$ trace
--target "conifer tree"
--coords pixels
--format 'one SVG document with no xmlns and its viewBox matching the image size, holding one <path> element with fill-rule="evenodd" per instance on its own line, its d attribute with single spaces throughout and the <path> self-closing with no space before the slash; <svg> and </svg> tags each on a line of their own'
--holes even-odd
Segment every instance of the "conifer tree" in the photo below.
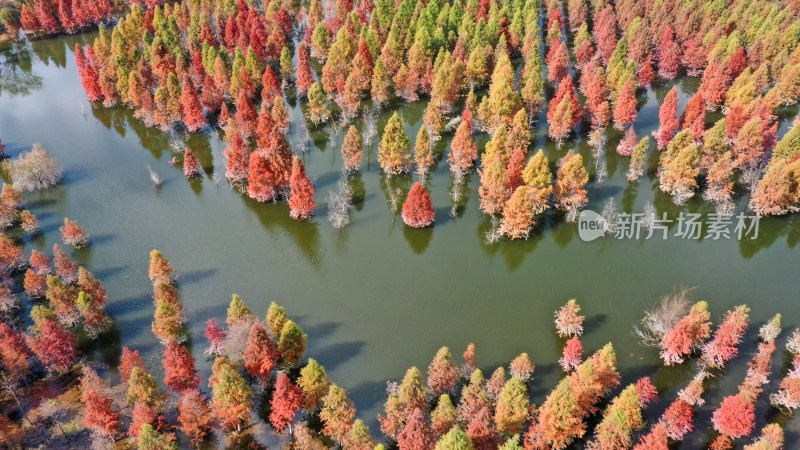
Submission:
<svg viewBox="0 0 800 450">
<path fill-rule="evenodd" d="M 405 224 L 415 228 L 423 228 L 431 225 L 434 221 L 434 214 L 433 205 L 430 196 L 427 191 L 420 182 L 416 182 L 411 188 L 403 205 L 402 212 L 402 217 Z"/>
<path fill-rule="evenodd" d="M 280 372 L 275 383 L 275 390 L 272 397 L 271 408 L 269 419 L 273 427 L 278 432 L 282 432 L 288 425 L 290 434 L 295 415 L 300 411 L 302 403 L 302 392 L 300 388 L 294 384 L 284 372 Z"/>
<path fill-rule="evenodd" d="M 531 203 L 532 192 L 533 188 L 524 185 L 516 188 L 516 189 L 506 204 L 503 211 L 503 218 L 501 223 L 500 232 L 512 239 L 527 238 L 534 223 L 533 218 L 534 215 Z"/>
<path fill-rule="evenodd" d="M 617 98 L 613 113 L 614 115 L 614 127 L 618 130 L 622 131 L 634 122 L 637 116 L 635 90 L 632 79 L 629 79 L 623 86 L 621 92 Z"/>
<path fill-rule="evenodd" d="M 283 325 L 278 342 L 278 350 L 281 358 L 285 366 L 292 367 L 297 365 L 305 352 L 307 336 L 292 320 L 287 320 Z"/>
<path fill-rule="evenodd" d="M 666 148 L 678 130 L 677 99 L 677 87 L 673 87 L 666 96 L 664 102 L 661 106 L 659 113 L 660 127 L 654 132 L 659 150 Z"/>
<path fill-rule="evenodd" d="M 562 210 L 568 212 L 568 220 L 576 220 L 578 211 L 588 202 L 585 186 L 588 181 L 588 174 L 583 165 L 583 160 L 581 155 L 574 152 L 574 150 L 570 150 L 561 160 L 555 184 L 554 192 L 557 207 Z"/>
<path fill-rule="evenodd" d="M 188 351 L 175 340 L 169 340 L 166 346 L 163 363 L 165 371 L 164 383 L 171 389 L 179 394 L 188 389 L 194 389 L 198 387 L 200 379 L 195 368 L 195 359 Z"/>
<path fill-rule="evenodd" d="M 362 147 L 363 145 L 361 135 L 355 126 L 351 125 L 344 139 L 341 150 L 344 162 L 344 169 L 348 172 L 357 172 L 360 168 L 362 156 Z"/>
<path fill-rule="evenodd" d="M 310 121 L 316 125 L 326 122 L 330 118 L 331 113 L 327 105 L 325 95 L 320 84 L 316 82 L 311 85 L 308 94 L 307 115 Z"/>
<path fill-rule="evenodd" d="M 183 114 L 183 123 L 190 132 L 195 132 L 200 130 L 207 126 L 207 122 L 203 113 L 203 110 L 195 88 L 189 76 L 185 74 L 181 88 L 181 96 L 180 101 Z"/>
<path fill-rule="evenodd" d="M 250 329 L 246 347 L 243 354 L 244 367 L 248 374 L 255 378 L 260 380 L 264 386 L 269 382 L 272 371 L 277 366 L 278 352 L 274 342 L 265 328 L 258 322 L 254 322 Z"/>
<path fill-rule="evenodd" d="M 316 360 L 309 358 L 307 365 L 302 368 L 297 383 L 301 389 L 303 394 L 303 409 L 310 411 L 318 409 L 321 405 L 322 399 L 326 396 L 331 385 L 331 382 L 324 368 L 318 364 Z"/>
<path fill-rule="evenodd" d="M 213 367 L 213 374 L 211 379 L 212 397 L 211 405 L 215 415 L 224 429 L 235 429 L 240 431 L 242 426 L 248 421 L 253 401 L 253 392 L 234 366 L 228 362 L 224 358 L 218 357 Z"/>
<path fill-rule="evenodd" d="M 232 182 L 242 182 L 247 180 L 249 159 L 249 150 L 241 135 L 232 122 L 227 129 L 226 134 L 226 147 L 223 153 L 226 159 L 226 169 L 225 176 Z"/>
<path fill-rule="evenodd" d="M 415 143 L 414 151 L 414 161 L 417 167 L 417 172 L 420 177 L 423 181 L 434 162 L 431 146 L 431 141 L 427 130 L 424 126 L 419 129 Z"/>
<path fill-rule="evenodd" d="M 393 175 L 407 172 L 410 168 L 411 159 L 410 144 L 403 125 L 396 111 L 389 120 L 384 130 L 379 147 L 379 155 L 378 160 L 383 171 L 388 174 Z"/>
<path fill-rule="evenodd" d="M 304 165 L 300 157 L 295 155 L 293 158 L 291 178 L 289 182 L 290 186 L 290 196 L 288 201 L 290 208 L 290 216 L 297 220 L 304 220 L 308 219 L 313 215 L 315 204 L 313 199 L 314 189 L 309 178 L 306 174 Z"/>
</svg>

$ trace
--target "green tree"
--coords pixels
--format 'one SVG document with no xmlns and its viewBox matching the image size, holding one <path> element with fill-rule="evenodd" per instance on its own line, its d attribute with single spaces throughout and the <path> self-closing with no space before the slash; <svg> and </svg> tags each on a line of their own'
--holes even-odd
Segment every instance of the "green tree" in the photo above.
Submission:
<svg viewBox="0 0 800 450">
<path fill-rule="evenodd" d="M 378 160 L 384 172 L 391 175 L 406 172 L 410 169 L 411 156 L 409 140 L 407 136 L 403 125 L 396 111 L 389 120 L 383 132 L 379 146 L 379 155 Z"/>
</svg>

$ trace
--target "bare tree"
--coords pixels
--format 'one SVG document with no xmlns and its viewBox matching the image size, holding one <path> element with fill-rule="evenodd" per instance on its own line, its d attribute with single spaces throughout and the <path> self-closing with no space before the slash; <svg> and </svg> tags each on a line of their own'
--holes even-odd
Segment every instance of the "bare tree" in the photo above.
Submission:
<svg viewBox="0 0 800 450">
<path fill-rule="evenodd" d="M 601 214 L 605 221 L 604 228 L 605 233 L 611 235 L 616 234 L 619 229 L 619 220 L 620 214 L 617 208 L 614 197 L 610 197 L 606 202 Z"/>
<path fill-rule="evenodd" d="M 50 156 L 50 154 L 38 143 L 32 146 L 31 150 L 24 152 L 16 159 L 10 162 L 10 174 L 16 188 L 23 191 L 36 191 L 48 189 L 58 184 L 62 180 L 63 176 L 61 164 Z"/>
<path fill-rule="evenodd" d="M 66 419 L 66 414 L 65 412 L 58 402 L 53 399 L 49 399 L 44 402 L 40 408 L 40 412 L 45 419 L 55 424 L 59 429 L 69 445 L 72 445 L 68 435 L 65 431 L 62 425 Z"/>
<path fill-rule="evenodd" d="M 665 335 L 688 313 L 691 302 L 690 294 L 693 288 L 682 287 L 681 289 L 661 297 L 660 301 L 647 311 L 639 326 L 634 326 L 634 334 L 642 345 L 649 346 L 658 347 Z"/>
<path fill-rule="evenodd" d="M 21 413 L 28 423 L 32 426 L 34 426 L 29 418 L 27 413 L 20 400 L 19 395 L 19 383 L 17 379 L 9 377 L 4 373 L 0 373 L 0 388 L 9 394 L 14 400 Z"/>
<path fill-rule="evenodd" d="M 644 212 L 643 217 L 641 221 L 641 226 L 643 230 L 647 231 L 651 230 L 655 223 L 656 215 L 656 211 L 653 203 L 648 201 L 644 208 Z"/>
<path fill-rule="evenodd" d="M 152 168 L 149 164 L 147 164 L 147 168 L 149 172 L 150 178 L 153 184 L 154 188 L 157 188 L 161 186 L 163 182 L 163 180 Z"/>
<path fill-rule="evenodd" d="M 347 181 L 346 175 L 342 174 L 337 183 L 337 188 L 328 194 L 327 202 L 328 218 L 334 228 L 339 229 L 343 228 L 350 223 L 350 211 L 352 207 L 352 191 Z"/>
<path fill-rule="evenodd" d="M 486 243 L 490 245 L 497 243 L 500 239 L 502 235 L 500 228 L 500 221 L 498 217 L 492 214 L 491 219 L 491 227 L 484 235 Z"/>
</svg>

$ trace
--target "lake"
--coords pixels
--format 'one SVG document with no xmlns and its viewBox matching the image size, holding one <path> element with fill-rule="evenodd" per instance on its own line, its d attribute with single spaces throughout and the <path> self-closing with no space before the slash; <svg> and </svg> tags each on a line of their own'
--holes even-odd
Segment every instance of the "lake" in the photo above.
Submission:
<svg viewBox="0 0 800 450">
<path fill-rule="evenodd" d="M 271 300 L 283 305 L 309 336 L 308 356 L 319 360 L 335 382 L 348 390 L 362 417 L 377 435 L 376 415 L 382 408 L 387 380 L 399 380 L 410 365 L 426 368 L 438 347 L 446 345 L 458 356 L 470 341 L 476 344 L 479 362 L 486 374 L 525 351 L 537 366 L 532 385 L 533 403 L 540 404 L 561 375 L 557 360 L 564 342 L 555 335 L 553 312 L 571 298 L 577 299 L 587 317 L 583 346 L 590 353 L 612 340 L 625 385 L 649 373 L 664 398 L 646 411 L 655 419 L 692 376 L 694 364 L 664 369 L 655 350 L 638 345 L 630 332 L 652 303 L 681 286 L 694 287 L 694 298 L 708 300 L 716 325 L 726 309 L 744 303 L 751 305 L 751 324 L 739 357 L 730 364 L 724 377 L 712 380 L 706 403 L 685 446 L 710 440 L 710 411 L 742 381 L 755 345 L 757 328 L 777 312 L 783 314 L 784 331 L 774 358 L 772 380 L 757 404 L 758 430 L 767 418 L 787 423 L 787 442 L 800 440 L 800 422 L 778 415 L 767 402 L 790 360 L 784 347 L 789 331 L 800 324 L 798 277 L 800 221 L 797 216 L 761 219 L 757 239 L 680 239 L 674 222 L 668 240 L 602 238 L 584 243 L 575 223 L 566 223 L 561 214 L 546 213 L 528 240 L 485 244 L 484 235 L 492 223 L 478 208 L 478 174 L 469 175 L 464 199 L 455 217 L 450 217 L 452 181 L 446 159 L 450 133 L 434 148 L 439 161 L 427 183 L 437 213 L 434 228 L 409 229 L 391 209 L 390 193 L 401 190 L 401 201 L 416 178 L 410 174 L 385 181 L 377 163 L 377 143 L 366 151 L 362 171 L 351 180 L 358 197 L 347 228 L 336 231 L 326 219 L 325 198 L 336 186 L 342 164 L 340 146 L 346 130 L 311 129 L 311 144 L 303 159 L 316 188 L 317 216 L 303 224 L 290 218 L 287 204 L 260 204 L 233 190 L 224 177 L 223 140 L 216 130 L 189 136 L 146 128 L 129 110 L 88 104 L 79 80 L 72 49 L 93 39 L 91 34 L 0 47 L 0 137 L 12 157 L 39 141 L 65 168 L 65 183 L 50 192 L 25 196 L 27 207 L 39 216 L 44 233 L 25 247 L 51 253 L 65 215 L 87 229 L 93 245 L 73 253 L 106 287 L 116 328 L 99 342 L 82 348 L 89 357 L 116 365 L 122 344 L 141 351 L 150 370 L 161 378 L 161 345 L 149 330 L 152 317 L 151 285 L 147 275 L 149 250 L 160 249 L 179 272 L 180 289 L 202 377 L 208 379 L 211 363 L 203 358 L 205 321 L 213 316 L 223 323 L 232 292 L 238 293 L 262 318 Z M 657 189 L 657 150 L 650 149 L 647 173 L 637 185 L 625 179 L 629 159 L 614 152 L 621 135 L 611 131 L 606 156 L 609 175 L 600 185 L 591 177 L 588 208 L 599 212 L 610 197 L 624 212 L 643 212 L 646 202 L 675 220 L 680 212 L 709 214 L 714 207 L 697 196 L 681 209 Z M 658 127 L 658 106 L 672 85 L 660 85 L 639 95 L 640 111 L 635 127 L 640 137 Z M 172 141 L 182 140 L 200 157 L 204 176 L 187 181 L 179 167 L 170 166 Z M 544 148 L 552 164 L 577 145 L 591 174 L 595 172 L 587 143 L 570 141 L 559 148 L 543 138 L 547 128 L 541 115 L 533 149 Z M 412 143 L 421 124 L 425 103 L 397 105 Z M 306 126 L 297 102 L 290 94 L 292 147 L 304 141 Z M 681 111 L 700 81 L 688 78 L 678 81 Z M 148 165 L 165 179 L 162 188 L 154 189 L 149 178 Z M 795 115 L 797 109 L 782 111 L 781 136 Z M 738 212 L 746 209 L 747 195 L 736 195 Z M 380 132 L 394 108 L 379 117 Z M 487 136 L 477 137 L 481 151 Z"/>
</svg>

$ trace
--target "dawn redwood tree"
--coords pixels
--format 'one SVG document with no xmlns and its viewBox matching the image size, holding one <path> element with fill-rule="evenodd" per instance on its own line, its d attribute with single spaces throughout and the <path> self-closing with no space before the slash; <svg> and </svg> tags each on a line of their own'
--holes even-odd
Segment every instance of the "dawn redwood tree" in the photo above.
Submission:
<svg viewBox="0 0 800 450">
<path fill-rule="evenodd" d="M 12 379 L 20 379 L 29 372 L 29 365 L 28 360 L 32 353 L 28 346 L 22 333 L 15 332 L 6 322 L 0 322 L 0 361 L 7 375 Z"/>
<path fill-rule="evenodd" d="M 181 96 L 180 100 L 184 124 L 190 132 L 194 132 L 199 131 L 206 127 L 208 124 L 203 113 L 203 109 L 195 87 L 188 75 L 184 75 L 183 83 L 181 87 Z"/>
<path fill-rule="evenodd" d="M 346 437 L 353 425 L 353 421 L 356 411 L 345 390 L 331 383 L 328 392 L 322 400 L 322 407 L 319 414 L 323 424 L 323 433 L 335 441 L 341 443 L 345 442 Z"/>
<path fill-rule="evenodd" d="M 476 450 L 489 450 L 496 449 L 502 442 L 502 438 L 495 429 L 491 412 L 489 407 L 485 406 L 478 411 L 469 423 L 466 432 Z"/>
<path fill-rule="evenodd" d="M 299 96 L 305 96 L 314 82 L 314 74 L 310 63 L 310 59 L 308 47 L 305 43 L 301 43 L 298 47 L 298 57 L 296 83 Z"/>
<path fill-rule="evenodd" d="M 705 366 L 716 368 L 721 368 L 738 354 L 738 346 L 746 330 L 748 322 L 750 308 L 745 305 L 740 305 L 726 313 L 722 322 L 714 333 L 712 340 L 703 345 L 702 350 L 701 363 Z"/>
<path fill-rule="evenodd" d="M 416 138 L 413 154 L 413 158 L 417 168 L 417 172 L 420 178 L 424 180 L 424 179 L 431 167 L 435 162 L 433 157 L 431 140 L 426 127 L 424 126 L 419 128 L 420 129 Z"/>
<path fill-rule="evenodd" d="M 484 408 L 488 408 L 492 403 L 487 391 L 485 378 L 479 369 L 475 369 L 469 377 L 469 382 L 463 386 L 459 403 L 457 407 L 457 417 L 460 422 L 469 423 L 473 420 L 480 410 Z"/>
<path fill-rule="evenodd" d="M 123 347 L 120 359 L 120 363 L 118 368 L 122 383 L 128 382 L 131 375 L 132 370 L 137 367 L 144 371 L 145 367 L 138 350 L 131 350 L 127 347 Z"/>
<path fill-rule="evenodd" d="M 784 158 L 774 158 L 767 166 L 765 175 L 759 181 L 748 206 L 757 214 L 766 215 L 782 215 L 798 209 L 796 205 L 800 200 L 800 192 L 795 181 L 800 173 L 800 160 L 796 159 L 787 164 Z"/>
<path fill-rule="evenodd" d="M 303 398 L 301 389 L 292 382 L 284 372 L 279 372 L 275 385 L 275 390 L 272 395 L 271 408 L 271 412 L 269 418 L 271 424 L 276 431 L 280 433 L 288 426 L 290 434 L 295 416 L 299 411 L 302 405 Z"/>
<path fill-rule="evenodd" d="M 632 125 L 626 131 L 622 139 L 618 145 L 616 149 L 617 153 L 623 156 L 631 156 L 637 144 L 637 135 Z"/>
<path fill-rule="evenodd" d="M 165 372 L 164 383 L 171 389 L 179 394 L 188 389 L 196 389 L 199 385 L 200 379 L 195 368 L 195 359 L 186 349 L 175 340 L 169 340 L 164 351 L 164 357 L 163 364 Z"/>
<path fill-rule="evenodd" d="M 38 358 L 47 369 L 55 373 L 62 374 L 68 372 L 77 361 L 78 352 L 76 339 L 65 327 L 52 319 L 47 318 L 42 321 L 40 329 L 36 335 L 28 339 L 28 344 Z"/>
<path fill-rule="evenodd" d="M 82 227 L 78 226 L 76 222 L 65 217 L 63 226 L 59 228 L 61 233 L 62 241 L 65 245 L 69 245 L 78 248 L 83 248 L 88 245 L 89 241 L 86 231 Z"/>
<path fill-rule="evenodd" d="M 217 357 L 214 364 L 210 380 L 212 391 L 212 409 L 220 424 L 223 429 L 235 429 L 239 432 L 243 424 L 247 422 L 250 416 L 253 399 L 253 392 L 235 366 L 222 357 Z"/>
<path fill-rule="evenodd" d="M 551 48 L 547 56 L 546 61 L 548 72 L 548 80 L 555 85 L 559 83 L 569 72 L 569 61 L 566 42 L 561 41 Z"/>
<path fill-rule="evenodd" d="M 561 380 L 539 409 L 538 419 L 525 434 L 526 446 L 544 445 L 560 448 L 566 447 L 577 437 L 582 436 L 586 430 L 583 418 L 597 411 L 596 403 L 613 387 L 619 383 L 619 375 L 616 369 L 616 357 L 612 344 L 607 344 L 579 366 L 577 370 Z"/>
<path fill-rule="evenodd" d="M 578 315 L 581 309 L 575 299 L 571 299 L 555 313 L 555 322 L 557 333 L 560 337 L 580 336 L 583 332 L 583 322 L 585 316 Z"/>
<path fill-rule="evenodd" d="M 313 411 L 319 409 L 322 403 L 322 399 L 326 396 L 331 385 L 330 379 L 322 366 L 318 364 L 316 360 L 309 358 L 308 363 L 300 371 L 300 376 L 297 380 L 297 385 L 301 388 L 303 396 L 303 408 L 308 411 Z"/>
<path fill-rule="evenodd" d="M 264 150 L 256 150 L 250 154 L 248 166 L 248 175 L 247 179 L 248 183 L 247 190 L 248 196 L 259 202 L 265 202 L 273 200 L 277 194 L 275 190 L 275 185 L 278 175 L 275 168 L 270 164 L 268 156 Z"/>
<path fill-rule="evenodd" d="M 154 285 L 160 282 L 169 284 L 173 284 L 177 279 L 177 274 L 167 259 L 157 250 L 152 250 L 150 254 L 149 277 Z"/>
<path fill-rule="evenodd" d="M 595 442 L 599 448 L 610 449 L 622 449 L 629 448 L 633 445 L 632 434 L 643 427 L 642 407 L 646 404 L 640 400 L 635 384 L 631 384 L 618 395 L 605 410 L 603 419 L 597 426 L 595 430 Z"/>
<path fill-rule="evenodd" d="M 403 125 L 396 111 L 389 120 L 384 130 L 379 147 L 379 155 L 378 160 L 384 173 L 391 175 L 397 174 L 409 171 L 411 160 L 410 144 Z"/>
<path fill-rule="evenodd" d="M 402 219 L 406 225 L 416 228 L 422 228 L 430 226 L 434 221 L 434 211 L 432 202 L 430 196 L 427 191 L 420 182 L 416 182 L 410 190 L 402 208 Z"/>
<path fill-rule="evenodd" d="M 554 190 L 556 205 L 559 209 L 568 212 L 568 220 L 572 221 L 577 220 L 578 211 L 588 202 L 587 193 L 585 186 L 588 181 L 589 177 L 587 172 L 583 165 L 583 160 L 581 155 L 571 150 L 561 159 L 559 169 L 557 173 L 556 181 Z"/>
<path fill-rule="evenodd" d="M 344 168 L 346 172 L 357 172 L 360 168 L 362 156 L 362 150 L 363 144 L 361 136 L 357 128 L 352 124 L 348 129 L 348 130 L 343 142 L 341 150 L 344 164 Z"/>
<path fill-rule="evenodd" d="M 164 300 L 157 300 L 154 315 L 154 319 L 151 325 L 151 329 L 156 337 L 164 344 L 171 339 L 177 340 L 182 338 L 184 317 L 183 312 L 180 307 L 168 302 Z"/>
<path fill-rule="evenodd" d="M 272 301 L 269 305 L 266 316 L 264 321 L 271 335 L 276 337 L 280 336 L 282 330 L 288 318 L 285 308 Z"/>
<path fill-rule="evenodd" d="M 278 351 L 281 359 L 285 367 L 294 367 L 299 363 L 306 349 L 307 336 L 295 322 L 291 320 L 287 320 L 282 327 L 278 342 Z"/>
<path fill-rule="evenodd" d="M 725 62 L 720 63 L 712 61 L 704 71 L 699 91 L 703 92 L 703 95 L 709 109 L 714 109 L 724 102 L 725 95 L 733 79 L 731 76 L 730 69 Z"/>
<path fill-rule="evenodd" d="M 578 368 L 582 361 L 582 355 L 583 351 L 582 344 L 578 336 L 573 336 L 566 341 L 562 356 L 558 361 L 564 371 L 569 372 Z"/>
<path fill-rule="evenodd" d="M 644 173 L 644 169 L 646 162 L 647 152 L 650 146 L 650 137 L 645 135 L 634 148 L 631 155 L 628 172 L 626 176 L 629 181 L 636 182 Z"/>
<path fill-rule="evenodd" d="M 755 407 L 752 401 L 748 401 L 743 394 L 734 394 L 726 397 L 712 415 L 712 422 L 714 429 L 722 434 L 735 439 L 749 435 L 753 430 L 755 426 Z"/>
<path fill-rule="evenodd" d="M 292 162 L 292 170 L 289 182 L 290 188 L 290 195 L 288 201 L 290 209 L 290 216 L 297 220 L 304 220 L 309 219 L 313 215 L 316 204 L 313 199 L 314 191 L 311 181 L 306 174 L 304 165 L 299 156 L 295 155 Z"/>
<path fill-rule="evenodd" d="M 260 322 L 255 322 L 250 329 L 246 347 L 243 354 L 244 363 L 244 367 L 248 374 L 257 379 L 264 385 L 268 384 L 273 370 L 277 367 L 278 352 L 276 346 L 265 327 Z"/>
<path fill-rule="evenodd" d="M 207 356 L 219 356 L 222 354 L 222 350 L 226 334 L 218 324 L 215 318 L 212 318 L 207 321 L 207 325 L 204 331 L 204 334 L 210 346 L 203 352 Z"/>
<path fill-rule="evenodd" d="M 506 203 L 503 212 L 503 217 L 501 223 L 500 232 L 512 239 L 527 238 L 534 224 L 534 214 L 531 202 L 532 190 L 530 186 L 525 185 L 518 186 Z"/>
<path fill-rule="evenodd" d="M 451 172 L 456 173 L 464 174 L 473 168 L 474 161 L 478 159 L 478 150 L 472 136 L 472 129 L 471 120 L 467 109 L 462 115 L 462 119 L 450 144 L 451 149 L 448 156 L 448 160 Z"/>
<path fill-rule="evenodd" d="M 567 75 L 562 79 L 557 92 L 549 104 L 547 117 L 549 125 L 548 134 L 552 139 L 559 143 L 563 142 L 567 136 L 575 127 L 580 122 L 581 114 L 581 108 L 579 104 L 571 76 Z"/>
<path fill-rule="evenodd" d="M 635 87 L 632 79 L 629 79 L 623 86 L 616 100 L 613 112 L 614 122 L 614 127 L 618 130 L 622 131 L 634 122 L 638 114 L 636 107 Z"/>
<path fill-rule="evenodd" d="M 527 353 L 522 353 L 509 363 L 509 373 L 525 382 L 530 380 L 535 369 L 535 367 L 531 361 Z"/>
<path fill-rule="evenodd" d="M 700 151 L 694 142 L 691 131 L 684 130 L 675 135 L 675 136 L 661 155 L 658 172 L 660 189 L 673 197 L 673 202 L 679 205 L 684 203 L 694 195 L 694 190 L 698 187 L 697 176 L 699 175 Z"/>
<path fill-rule="evenodd" d="M 427 370 L 427 385 L 433 395 L 438 396 L 453 392 L 459 377 L 459 370 L 453 362 L 448 347 L 441 347 L 437 352 Z"/>
<path fill-rule="evenodd" d="M 180 424 L 180 430 L 190 438 L 192 445 L 196 447 L 200 445 L 208 434 L 211 432 L 214 421 L 208 402 L 203 395 L 198 389 L 189 389 L 182 392 L 178 401 L 178 420 Z"/>
<path fill-rule="evenodd" d="M 530 405 L 527 388 L 524 381 L 516 376 L 512 376 L 504 385 L 497 399 L 494 420 L 496 423 L 498 430 L 509 435 L 518 434 L 523 431 L 523 426 L 528 417 Z"/>
<path fill-rule="evenodd" d="M 191 178 L 200 175 L 202 169 L 199 161 L 192 150 L 188 147 L 186 147 L 184 152 L 183 169 L 184 174 L 187 178 Z"/>
<path fill-rule="evenodd" d="M 20 226 L 25 233 L 32 236 L 38 234 L 41 230 L 41 228 L 37 217 L 29 210 L 22 210 L 20 213 Z"/>
<path fill-rule="evenodd" d="M 85 409 L 84 423 L 87 428 L 99 430 L 103 434 L 111 436 L 118 431 L 120 418 L 118 413 L 112 409 L 112 402 L 110 398 L 101 395 L 94 389 L 90 389 L 83 393 L 82 399 Z"/>
<path fill-rule="evenodd" d="M 398 434 L 397 439 L 398 448 L 402 450 L 432 450 L 435 442 L 434 432 L 430 421 L 421 409 L 414 409 L 409 415 L 403 430 Z"/>
<path fill-rule="evenodd" d="M 449 395 L 447 394 L 442 394 L 438 399 L 436 408 L 431 412 L 430 416 L 433 428 L 437 435 L 442 436 L 456 424 L 456 410 Z"/>
<path fill-rule="evenodd" d="M 238 323 L 244 322 L 255 317 L 249 307 L 244 302 L 239 295 L 234 293 L 228 307 L 227 312 L 226 322 L 230 327 Z"/>
<path fill-rule="evenodd" d="M 660 108 L 659 115 L 660 126 L 654 133 L 657 143 L 658 149 L 661 150 L 665 149 L 677 132 L 679 124 L 678 122 L 677 107 L 678 96 L 677 93 L 677 86 L 674 86 L 669 92 Z"/>
<path fill-rule="evenodd" d="M 226 131 L 226 147 L 223 153 L 226 160 L 226 169 L 225 176 L 232 182 L 242 182 L 247 180 L 250 150 L 236 127 L 232 122 Z"/>
<path fill-rule="evenodd" d="M 479 173 L 481 179 L 481 183 L 479 189 L 480 203 L 480 207 L 485 213 L 490 215 L 497 214 L 502 212 L 509 194 L 507 173 L 505 165 L 503 164 L 502 155 L 498 154 L 493 155 L 489 161 L 485 160 L 488 155 L 484 154 L 483 159 L 483 166 Z"/>
<path fill-rule="evenodd" d="M 83 87 L 89 101 L 101 101 L 105 99 L 99 84 L 98 74 L 95 66 L 95 62 L 87 58 L 82 47 L 77 42 L 75 46 L 76 64 Z M 87 48 L 91 48 L 91 46 L 87 46 Z"/>
<path fill-rule="evenodd" d="M 711 329 L 710 314 L 708 311 L 708 306 L 706 302 L 702 301 L 693 305 L 687 315 L 683 317 L 671 328 L 666 332 L 659 343 L 660 355 L 666 365 L 679 364 L 683 362 L 685 357 L 698 350 L 701 346 L 711 335 Z"/>
</svg>

